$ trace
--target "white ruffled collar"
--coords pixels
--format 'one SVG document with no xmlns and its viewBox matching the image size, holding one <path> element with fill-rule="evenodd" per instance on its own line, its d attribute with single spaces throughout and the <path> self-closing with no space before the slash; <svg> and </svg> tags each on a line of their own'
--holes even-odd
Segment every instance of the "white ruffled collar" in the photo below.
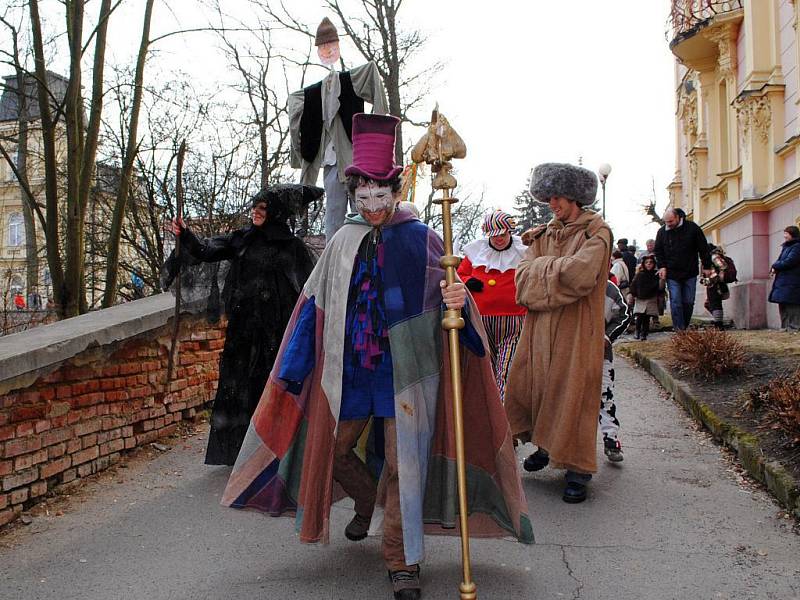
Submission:
<svg viewBox="0 0 800 600">
<path fill-rule="evenodd" d="M 520 237 L 512 235 L 512 241 L 510 246 L 503 250 L 497 250 L 491 247 L 487 238 L 479 239 L 469 243 L 463 247 L 463 253 L 470 261 L 474 267 L 484 266 L 487 270 L 494 269 L 503 272 L 516 268 L 528 248 L 522 242 Z"/>
</svg>

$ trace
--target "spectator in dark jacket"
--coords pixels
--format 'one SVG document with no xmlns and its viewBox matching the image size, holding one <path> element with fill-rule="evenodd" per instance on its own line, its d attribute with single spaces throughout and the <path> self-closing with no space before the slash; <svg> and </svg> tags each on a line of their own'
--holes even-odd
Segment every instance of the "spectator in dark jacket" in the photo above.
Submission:
<svg viewBox="0 0 800 600">
<path fill-rule="evenodd" d="M 667 209 L 664 214 L 664 224 L 657 233 L 655 245 L 655 253 L 659 277 L 666 279 L 670 300 L 670 307 L 674 330 L 683 330 L 688 327 L 694 307 L 698 270 L 698 257 L 703 267 L 703 274 L 707 276 L 713 272 L 712 264 L 707 242 L 701 228 L 696 224 L 686 219 L 685 213 L 679 209 Z"/>
<path fill-rule="evenodd" d="M 637 260 L 634 252 L 628 244 L 627 238 L 620 238 L 617 243 L 617 248 L 622 254 L 622 258 L 629 272 L 630 278 L 632 278 L 637 266 Z"/>
<path fill-rule="evenodd" d="M 796 226 L 788 226 L 784 231 L 784 241 L 778 260 L 772 265 L 771 272 L 775 278 L 769 298 L 769 302 L 778 303 L 780 313 L 782 329 L 789 331 L 800 331 L 800 229 Z"/>
</svg>

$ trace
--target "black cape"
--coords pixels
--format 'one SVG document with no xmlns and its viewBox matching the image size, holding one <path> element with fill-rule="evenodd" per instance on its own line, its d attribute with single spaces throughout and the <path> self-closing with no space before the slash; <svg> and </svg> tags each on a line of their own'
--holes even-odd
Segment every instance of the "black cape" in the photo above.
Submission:
<svg viewBox="0 0 800 600">
<path fill-rule="evenodd" d="M 200 240 L 186 228 L 181 234 L 181 265 L 229 261 L 230 265 L 220 294 L 228 319 L 225 343 L 219 366 L 219 381 L 211 418 L 211 426 L 205 464 L 234 464 L 277 354 L 286 327 L 300 293 L 313 268 L 314 261 L 308 247 L 293 234 L 286 224 L 269 222 L 260 227 L 250 226 L 228 234 Z M 193 278 L 198 286 L 210 282 L 209 296 L 212 315 L 217 274 L 198 276 L 196 269 L 186 269 L 182 281 Z M 165 265 L 166 284 L 170 282 L 177 272 L 178 262 L 173 254 Z"/>
</svg>

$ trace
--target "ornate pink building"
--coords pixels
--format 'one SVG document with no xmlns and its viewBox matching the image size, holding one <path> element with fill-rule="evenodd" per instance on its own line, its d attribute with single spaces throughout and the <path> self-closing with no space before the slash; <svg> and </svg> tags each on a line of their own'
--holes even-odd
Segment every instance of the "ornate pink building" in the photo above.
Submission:
<svg viewBox="0 0 800 600">
<path fill-rule="evenodd" d="M 800 223 L 800 122 L 797 109 L 800 102 L 800 0 L 672 0 L 670 47 L 676 58 L 676 174 L 669 188 L 672 207 L 682 207 L 692 220 L 700 224 L 710 240 L 724 246 L 737 265 L 739 283 L 731 286 L 731 298 L 725 304 L 726 314 L 741 328 L 778 327 L 778 307 L 766 301 L 771 285 L 769 269 L 778 254 L 784 227 Z M 698 289 L 697 311 L 702 313 L 705 288 Z"/>
</svg>

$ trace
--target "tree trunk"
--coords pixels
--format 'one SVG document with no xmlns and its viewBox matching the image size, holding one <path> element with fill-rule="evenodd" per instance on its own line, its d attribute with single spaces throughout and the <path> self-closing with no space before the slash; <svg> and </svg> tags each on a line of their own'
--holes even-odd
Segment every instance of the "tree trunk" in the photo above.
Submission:
<svg viewBox="0 0 800 600">
<path fill-rule="evenodd" d="M 41 123 L 44 160 L 46 211 L 46 219 L 45 234 L 47 257 L 51 278 L 55 303 L 60 316 L 64 316 L 65 296 L 65 279 L 59 243 L 58 190 L 58 169 L 55 145 L 56 133 L 51 111 L 50 99 L 47 87 L 47 76 L 44 55 L 42 32 L 37 0 L 29 0 L 32 39 L 33 43 L 35 71 L 37 80 L 37 92 Z"/>
<path fill-rule="evenodd" d="M 383 7 L 385 14 L 387 38 L 384 43 L 384 47 L 389 73 L 388 90 L 389 112 L 402 120 L 403 115 L 400 92 L 400 73 L 401 67 L 398 52 L 396 25 L 396 7 L 394 2 L 385 1 Z M 395 163 L 403 166 L 403 147 L 402 124 L 397 130 L 395 152 Z"/>
<path fill-rule="evenodd" d="M 17 86 L 18 125 L 17 130 L 17 176 L 20 186 L 20 197 L 23 214 L 25 233 L 26 270 L 26 288 L 28 296 L 37 291 L 39 266 L 38 265 L 38 249 L 33 204 L 35 198 L 29 197 L 30 188 L 27 171 L 29 120 L 29 100 L 26 87 L 26 75 L 20 63 L 17 33 L 15 29 L 12 33 L 13 55 Z"/>
<path fill-rule="evenodd" d="M 123 160 L 123 165 L 119 189 L 113 212 L 108 244 L 107 264 L 103 307 L 110 307 L 115 303 L 118 281 L 120 241 L 127 202 L 130 190 L 138 143 L 137 138 L 138 121 L 143 91 L 143 74 L 149 43 L 150 28 L 153 6 L 153 0 L 146 1 L 141 41 L 137 58 L 133 98 L 126 151 Z"/>
<path fill-rule="evenodd" d="M 29 186 L 27 174 L 28 139 L 28 122 L 27 99 L 19 103 L 19 122 L 17 160 L 18 173 L 20 178 L 20 192 L 25 231 L 26 273 L 26 288 L 29 295 L 38 290 L 38 278 L 39 270 L 38 247 L 33 207 L 27 193 Z M 24 87 L 23 91 L 20 97 L 25 97 Z M 18 82 L 22 79 L 21 73 Z"/>
<path fill-rule="evenodd" d="M 262 95 L 262 104 L 261 113 L 257 119 L 260 137 L 261 165 L 261 185 L 262 189 L 268 187 L 270 176 L 270 172 L 268 150 L 268 92 L 266 88 L 266 70 L 262 69 L 259 80 L 259 89 Z"/>
<path fill-rule="evenodd" d="M 65 4 L 70 57 L 70 73 L 65 102 L 65 119 L 67 138 L 67 203 L 65 293 L 63 312 L 66 317 L 79 315 L 85 288 L 82 278 L 84 257 L 83 225 L 80 192 L 80 178 L 84 160 L 83 104 L 81 59 L 82 51 L 84 4 L 85 0 L 67 0 Z"/>
<path fill-rule="evenodd" d="M 399 75 L 395 70 L 390 76 L 389 88 L 387 92 L 389 104 L 389 113 L 402 119 L 402 113 L 399 86 L 397 82 Z M 403 165 L 404 160 L 403 155 L 403 144 L 402 127 L 398 127 L 396 131 L 395 160 L 396 164 Z"/>
</svg>

